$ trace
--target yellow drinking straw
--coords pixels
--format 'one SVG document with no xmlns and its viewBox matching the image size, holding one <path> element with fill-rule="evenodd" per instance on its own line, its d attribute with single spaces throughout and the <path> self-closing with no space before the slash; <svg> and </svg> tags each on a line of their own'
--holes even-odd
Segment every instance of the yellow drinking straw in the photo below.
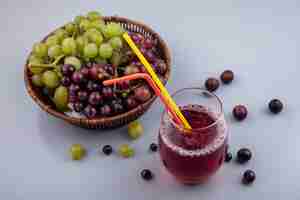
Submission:
<svg viewBox="0 0 300 200">
<path fill-rule="evenodd" d="M 161 91 L 162 95 L 165 96 L 166 100 L 168 101 L 171 108 L 172 109 L 173 109 L 180 119 L 183 125 L 186 129 L 192 129 L 188 122 L 185 118 L 176 104 L 171 97 L 166 89 L 157 76 L 149 62 L 146 59 L 137 47 L 130 37 L 126 31 L 123 35 L 123 37 L 133 51 L 137 56 L 141 62 L 145 67 L 148 72 Z"/>
</svg>

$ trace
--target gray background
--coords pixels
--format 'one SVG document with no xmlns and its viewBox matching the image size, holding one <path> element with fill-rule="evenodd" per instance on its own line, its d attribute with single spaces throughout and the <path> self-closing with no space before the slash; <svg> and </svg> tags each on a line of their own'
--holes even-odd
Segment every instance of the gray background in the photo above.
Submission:
<svg viewBox="0 0 300 200">
<path fill-rule="evenodd" d="M 122 0 L 99 1 L 80 1 L 2 0 L 0 3 L 1 43 L 1 71 L 0 86 L 1 90 L 0 169 L 0 199 L 41 199 L 45 200 L 62 199 L 188 199 L 300 199 L 299 171 L 300 163 L 298 152 L 300 152 L 299 113 L 299 61 L 298 52 L 299 42 L 300 1 L 253 0 L 249 1 L 162 1 Z M 236 72 L 236 79 L 233 84 L 221 88 L 217 93 L 224 101 L 226 115 L 230 126 L 230 144 L 233 152 L 242 147 L 250 147 L 255 157 L 245 166 L 238 166 L 234 162 L 224 165 L 221 171 L 206 184 L 200 186 L 190 187 L 179 185 L 161 166 L 158 155 L 148 153 L 147 148 L 151 142 L 156 141 L 162 106 L 157 100 L 150 111 L 141 118 L 146 130 L 144 136 L 139 140 L 132 142 L 126 137 L 126 129 L 120 129 L 103 133 L 99 131 L 89 131 L 74 127 L 47 115 L 36 106 L 26 93 L 23 81 L 23 64 L 34 42 L 38 41 L 47 33 L 81 13 L 100 8 L 107 15 L 116 14 L 145 22 L 155 29 L 165 39 L 172 51 L 172 76 L 167 88 L 172 92 L 186 85 L 197 84 L 210 73 L 219 73 L 228 68 Z M 116 156 L 105 157 L 96 153 L 95 144 L 110 144 L 115 147 L 123 143 L 130 143 L 135 147 L 137 154 L 133 159 L 121 159 Z M 89 149 L 89 155 L 81 162 L 71 162 L 66 152 L 72 143 L 81 143 Z M 242 123 L 234 122 L 230 116 L 232 107 L 239 103 L 247 105 L 249 109 L 249 117 Z M 266 109 L 267 102 L 274 97 L 282 99 L 286 105 L 284 112 L 277 116 L 269 115 Z M 241 173 L 248 168 L 253 169 L 257 172 L 257 180 L 251 187 L 245 187 L 240 184 Z M 156 176 L 152 182 L 144 182 L 139 176 L 139 171 L 144 168 L 152 169 Z"/>
</svg>

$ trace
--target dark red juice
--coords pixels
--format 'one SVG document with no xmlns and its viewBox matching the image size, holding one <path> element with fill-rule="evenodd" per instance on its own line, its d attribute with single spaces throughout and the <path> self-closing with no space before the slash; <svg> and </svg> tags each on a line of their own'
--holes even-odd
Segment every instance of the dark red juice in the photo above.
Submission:
<svg viewBox="0 0 300 200">
<path fill-rule="evenodd" d="M 223 116 L 217 116 L 212 112 L 202 106 L 196 105 L 189 105 L 181 108 L 183 114 L 192 127 L 192 131 L 187 132 L 170 120 L 170 118 L 166 113 L 163 117 L 159 133 L 159 140 L 160 154 L 164 165 L 170 173 L 174 175 L 178 180 L 184 183 L 198 183 L 202 182 L 215 173 L 220 167 L 224 161 L 225 151 L 227 140 L 227 129 Z"/>
</svg>

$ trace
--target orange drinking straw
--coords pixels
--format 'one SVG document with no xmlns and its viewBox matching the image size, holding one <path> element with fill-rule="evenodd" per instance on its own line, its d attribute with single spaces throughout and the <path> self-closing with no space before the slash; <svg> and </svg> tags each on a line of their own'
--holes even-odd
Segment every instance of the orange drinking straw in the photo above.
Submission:
<svg viewBox="0 0 300 200">
<path fill-rule="evenodd" d="M 130 37 L 126 31 L 123 35 L 124 40 L 126 41 L 132 50 L 136 55 L 144 66 L 148 72 L 155 83 L 158 87 L 162 96 L 163 96 L 166 101 L 167 105 L 166 105 L 169 109 L 170 110 L 174 111 L 179 118 L 183 125 L 186 129 L 192 129 L 188 122 L 185 118 L 176 104 L 173 100 L 164 86 L 154 71 L 151 65 L 150 64 L 143 55 Z"/>
<path fill-rule="evenodd" d="M 160 98 L 164 104 L 167 110 L 171 113 L 174 120 L 177 124 L 182 124 L 181 120 L 178 117 L 174 111 L 175 110 L 170 109 L 170 106 L 169 106 L 167 101 L 163 95 L 161 93 L 159 89 L 149 75 L 145 73 L 135 73 L 135 74 L 124 76 L 119 78 L 109 79 L 111 80 L 106 80 L 102 83 L 106 86 L 121 82 L 126 81 L 128 81 L 138 79 L 142 79 L 146 80 L 151 87 L 154 91 L 156 95 L 160 97 Z"/>
</svg>

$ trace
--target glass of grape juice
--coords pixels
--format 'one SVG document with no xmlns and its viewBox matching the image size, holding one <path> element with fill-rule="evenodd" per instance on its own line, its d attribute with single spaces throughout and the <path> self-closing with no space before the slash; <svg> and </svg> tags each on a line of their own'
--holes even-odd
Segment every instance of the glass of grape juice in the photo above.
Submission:
<svg viewBox="0 0 300 200">
<path fill-rule="evenodd" d="M 228 139 L 227 126 L 224 117 L 221 100 L 214 94 L 200 88 L 185 88 L 177 91 L 172 96 L 192 128 L 191 131 L 178 124 L 173 121 L 171 114 L 166 111 L 163 112 L 159 133 L 159 146 L 160 156 L 164 166 L 176 179 L 185 184 L 196 184 L 204 182 L 215 173 L 220 168 L 224 161 L 227 145 L 227 137 Z"/>
</svg>

